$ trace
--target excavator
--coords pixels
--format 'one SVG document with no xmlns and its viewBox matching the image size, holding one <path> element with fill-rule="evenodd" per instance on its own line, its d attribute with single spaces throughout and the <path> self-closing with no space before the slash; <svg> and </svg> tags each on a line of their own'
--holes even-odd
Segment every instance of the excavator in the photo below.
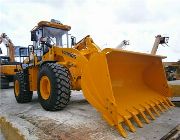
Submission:
<svg viewBox="0 0 180 140">
<path fill-rule="evenodd" d="M 163 62 L 164 68 L 166 73 L 166 77 L 168 81 L 169 86 L 172 88 L 173 96 L 174 97 L 180 97 L 180 61 L 176 61 L 178 62 Z M 160 35 L 157 35 L 155 39 L 153 47 L 151 51 L 152 56 L 153 55 L 156 55 L 156 53 L 160 44 L 163 45 L 164 45 L 164 44 L 168 46 L 167 44 L 169 39 L 169 37 L 165 37 Z M 178 101 L 180 100 L 176 101 L 176 102 L 180 102 Z"/>
<path fill-rule="evenodd" d="M 168 46 L 167 44 L 169 40 L 169 37 L 161 36 L 162 35 L 157 35 L 155 38 L 155 39 L 152 50 L 151 49 L 151 53 L 152 55 L 156 55 L 158 48 L 160 44 L 163 45 L 164 44 Z"/>
<path fill-rule="evenodd" d="M 123 50 L 122 49 L 108 48 L 101 50 L 99 46 L 95 44 L 92 38 L 88 35 L 78 42 L 75 42 L 75 37 L 70 37 L 68 32 L 70 31 L 71 27 L 63 24 L 60 21 L 52 19 L 51 21 L 40 21 L 31 31 L 31 41 L 33 41 L 33 45 L 29 45 L 29 57 L 24 62 L 24 66 L 20 71 L 16 73 L 14 80 L 14 92 L 15 98 L 18 103 L 24 103 L 32 101 L 33 91 L 37 91 L 39 101 L 42 107 L 43 108 L 48 111 L 55 111 L 64 109 L 69 103 L 71 94 L 71 90 L 82 90 L 83 94 L 88 102 L 99 111 L 108 124 L 115 127 L 123 137 L 127 137 L 126 129 L 129 129 L 132 133 L 136 131 L 133 121 L 140 127 L 143 127 L 143 122 L 148 124 L 163 112 L 173 107 L 174 105 L 169 98 L 173 95 L 168 85 L 162 63 L 162 56 L 148 54 Z"/>
<path fill-rule="evenodd" d="M 178 73 L 179 73 L 179 68 L 177 67 L 180 67 L 180 64 L 179 66 L 178 62 L 163 62 L 165 71 L 166 71 L 166 76 L 168 81 L 177 80 L 175 79 L 180 79 L 179 77 L 180 77 Z M 169 45 L 167 45 L 169 38 L 170 37 L 166 37 L 159 35 L 158 34 L 155 38 L 154 44 L 152 49 L 151 52 L 152 55 L 156 55 L 159 45 L 165 46 L 164 45 L 164 43 L 167 47 Z"/>
<path fill-rule="evenodd" d="M 21 69 L 20 64 L 20 63 L 15 61 L 15 47 L 11 40 L 5 33 L 2 33 L 0 37 L 0 44 L 2 43 L 6 46 L 7 50 L 7 54 L 6 56 L 4 55 L 5 56 L 0 56 L 0 89 L 4 89 L 9 88 L 9 82 L 13 82 L 14 76 L 19 69 Z M 22 47 L 20 48 L 18 49 L 22 51 L 27 51 L 27 48 Z M 2 55 L 2 51 L 0 47 L 0 51 Z"/>
<path fill-rule="evenodd" d="M 127 45 L 131 45 L 130 44 L 129 40 L 123 40 L 119 45 L 118 44 L 116 48 L 119 49 L 125 49 Z"/>
</svg>

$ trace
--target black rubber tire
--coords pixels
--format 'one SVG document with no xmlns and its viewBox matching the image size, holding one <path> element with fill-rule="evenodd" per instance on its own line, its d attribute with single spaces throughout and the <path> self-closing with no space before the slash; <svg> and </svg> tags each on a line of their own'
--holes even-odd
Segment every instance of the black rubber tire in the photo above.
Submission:
<svg viewBox="0 0 180 140">
<path fill-rule="evenodd" d="M 31 102 L 33 94 L 33 92 L 29 90 L 29 85 L 28 72 L 26 71 L 27 72 L 19 71 L 21 72 L 17 72 L 14 78 L 14 94 L 17 102 L 20 103 L 24 103 Z M 19 92 L 18 97 L 15 93 L 15 81 L 18 80 L 19 84 Z"/>
<path fill-rule="evenodd" d="M 39 101 L 41 105 L 45 110 L 52 111 L 61 110 L 67 106 L 70 100 L 71 94 L 71 88 L 70 77 L 68 69 L 56 63 L 47 63 L 43 65 L 39 73 L 38 78 L 38 95 Z M 50 95 L 48 99 L 43 99 L 40 92 L 40 81 L 42 77 L 43 76 L 47 76 L 50 82 L 51 87 L 50 91 Z"/>
<path fill-rule="evenodd" d="M 9 87 L 9 80 L 6 78 L 0 77 L 0 89 L 8 89 Z"/>
</svg>

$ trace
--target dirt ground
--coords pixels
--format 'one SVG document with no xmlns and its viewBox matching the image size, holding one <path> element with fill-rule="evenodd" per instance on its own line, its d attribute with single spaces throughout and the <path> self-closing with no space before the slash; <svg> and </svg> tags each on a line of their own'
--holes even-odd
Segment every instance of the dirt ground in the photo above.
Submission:
<svg viewBox="0 0 180 140">
<path fill-rule="evenodd" d="M 4 137 L 1 131 L 0 132 L 0 140 L 4 140 Z"/>
<path fill-rule="evenodd" d="M 123 139 L 116 130 L 115 128 L 111 127 L 103 120 L 101 116 L 84 98 L 82 92 L 72 92 L 71 102 L 69 104 L 64 110 L 55 112 L 44 111 L 38 102 L 37 96 L 36 92 L 31 103 L 23 104 L 18 104 L 14 97 L 13 88 L 9 89 L 1 90 L 0 95 L 0 116 L 5 116 L 15 127 L 19 128 L 21 132 L 25 135 L 26 139 L 33 140 L 37 139 L 56 140 L 74 140 L 72 139 L 81 140 L 97 140 L 95 139 L 103 140 L 107 140 L 111 139 L 115 140 L 119 140 Z M 161 116 L 157 118 L 149 124 L 144 124 L 143 128 L 136 127 L 137 132 L 133 133 L 128 131 L 128 136 L 127 140 L 137 139 L 138 140 L 158 140 L 162 137 L 172 129 L 178 124 L 180 124 L 180 107 L 176 107 L 166 112 L 161 114 Z M 1 139 L 1 133 L 0 136 Z"/>
</svg>

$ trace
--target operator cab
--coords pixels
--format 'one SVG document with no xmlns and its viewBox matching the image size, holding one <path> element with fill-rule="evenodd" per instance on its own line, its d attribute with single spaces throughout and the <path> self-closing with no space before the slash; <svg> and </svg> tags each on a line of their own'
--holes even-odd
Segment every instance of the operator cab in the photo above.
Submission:
<svg viewBox="0 0 180 140">
<path fill-rule="evenodd" d="M 71 28 L 70 26 L 66 25 L 64 25 L 59 21 L 52 19 L 51 22 L 46 21 L 42 21 L 37 24 L 39 25 L 32 29 L 31 34 L 31 41 L 33 41 L 34 50 L 36 51 L 38 50 L 40 51 L 36 52 L 37 55 L 43 51 L 43 54 L 47 52 L 48 52 L 49 48 L 53 47 L 52 46 L 63 47 L 67 48 L 70 47 L 69 43 L 69 39 L 68 32 Z"/>
</svg>

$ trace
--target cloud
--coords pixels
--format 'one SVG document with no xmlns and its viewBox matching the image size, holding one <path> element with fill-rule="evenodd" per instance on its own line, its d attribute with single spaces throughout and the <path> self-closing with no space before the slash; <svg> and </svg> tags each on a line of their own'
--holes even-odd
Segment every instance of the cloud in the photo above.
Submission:
<svg viewBox="0 0 180 140">
<path fill-rule="evenodd" d="M 126 39 L 130 40 L 131 45 L 126 47 L 129 50 L 144 52 L 150 52 L 156 35 L 159 34 L 170 36 L 169 47 L 159 47 L 158 54 L 164 55 L 168 55 L 168 61 L 175 61 L 179 59 L 179 55 L 180 49 L 179 44 L 180 26 L 179 28 L 180 22 L 179 16 L 180 2 L 177 0 L 162 0 L 164 1 L 150 0 L 145 1 L 143 0 L 120 0 L 116 1 L 102 0 L 60 0 L 62 1 L 56 0 L 25 0 L 27 1 L 19 0 L 0 0 L 1 3 L 0 8 L 0 23 L 1 25 L 0 32 L 6 32 L 13 41 L 15 45 L 26 46 L 31 44 L 30 37 L 30 31 L 39 21 L 44 20 L 49 20 L 52 18 L 60 20 L 62 23 L 67 24 L 72 26 L 71 34 L 77 37 L 77 41 L 81 39 L 86 35 L 90 34 L 94 40 L 101 48 L 110 47 L 114 47 L 118 45 L 122 40 Z"/>
</svg>

